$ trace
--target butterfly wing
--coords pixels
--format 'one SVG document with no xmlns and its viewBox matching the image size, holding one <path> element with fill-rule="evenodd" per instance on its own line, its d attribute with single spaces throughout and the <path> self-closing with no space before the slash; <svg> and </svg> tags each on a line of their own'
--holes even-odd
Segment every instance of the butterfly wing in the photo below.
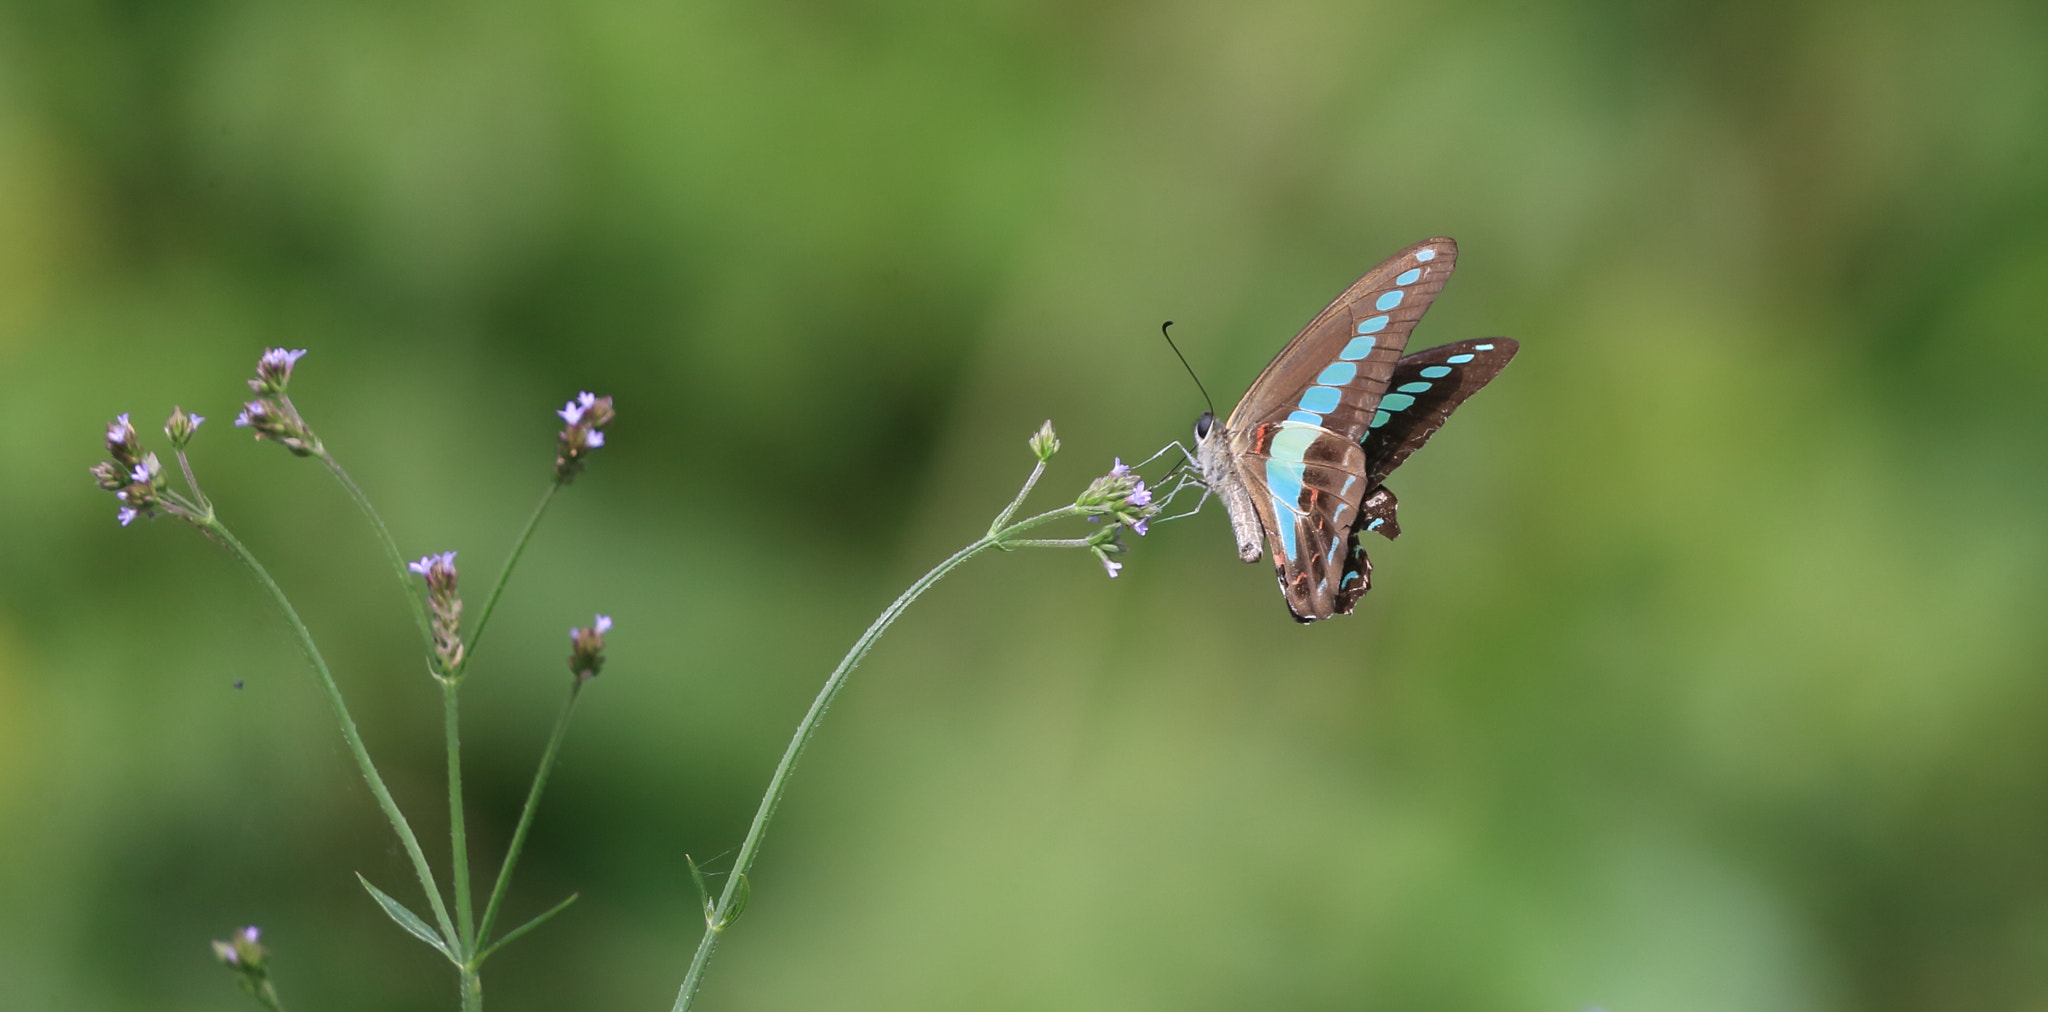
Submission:
<svg viewBox="0 0 2048 1012">
<path fill-rule="evenodd" d="M 1421 447 L 1442 425 L 1459 405 L 1498 375 L 1519 350 L 1519 343 L 1508 338 L 1488 338 L 1458 342 L 1401 357 L 1375 410 L 1363 440 L 1367 466 L 1368 487 L 1376 487 L 1413 452 Z"/>
<path fill-rule="evenodd" d="M 1345 563 L 1334 604 L 1335 614 L 1350 614 L 1371 586 L 1371 563 L 1359 539 L 1362 533 L 1373 530 L 1391 539 L 1400 533 L 1395 514 L 1398 505 L 1391 491 L 1381 485 L 1385 478 L 1437 431 L 1456 408 L 1495 377 L 1518 352 L 1518 342 L 1504 337 L 1463 341 L 1404 356 L 1398 363 L 1362 444 L 1368 464 L 1366 478 L 1372 492 L 1360 505 L 1358 517 L 1346 540 Z"/>
<path fill-rule="evenodd" d="M 1291 420 L 1316 425 L 1356 440 L 1364 438 L 1379 401 L 1406 345 L 1410 332 L 1438 294 L 1455 266 L 1458 248 L 1451 238 L 1435 238 L 1410 246 L 1361 277 L 1301 330 L 1258 376 L 1225 424 L 1229 430 L 1244 432 L 1261 423 Z"/>
<path fill-rule="evenodd" d="M 1288 608 L 1299 622 L 1315 621 L 1337 613 L 1343 576 L 1353 563 L 1345 553 L 1361 502 L 1373 483 L 1366 480 L 1367 456 L 1362 444 L 1414 326 L 1440 291 L 1456 263 L 1457 247 L 1449 238 L 1435 238 L 1406 248 L 1359 279 L 1299 332 L 1257 378 L 1225 424 L 1233 460 L 1263 528 Z"/>
<path fill-rule="evenodd" d="M 1366 459 L 1363 447 L 1344 435 L 1299 421 L 1260 424 L 1244 434 L 1233 434 L 1233 463 L 1267 539 L 1267 546 L 1288 608 L 1297 621 L 1310 622 L 1335 614 L 1345 557 L 1341 554 L 1356 516 L 1365 484 Z"/>
</svg>

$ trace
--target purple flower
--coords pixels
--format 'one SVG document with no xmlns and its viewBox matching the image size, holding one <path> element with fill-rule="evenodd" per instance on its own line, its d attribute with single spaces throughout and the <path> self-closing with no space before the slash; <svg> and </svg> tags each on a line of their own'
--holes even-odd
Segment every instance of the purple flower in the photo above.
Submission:
<svg viewBox="0 0 2048 1012">
<path fill-rule="evenodd" d="M 141 449 L 138 438 L 127 413 L 123 413 L 107 427 L 105 442 L 109 455 L 119 464 L 125 467 L 131 466 L 141 461 Z"/>
<path fill-rule="evenodd" d="M 454 570 L 455 550 L 442 553 L 429 555 L 407 565 L 408 569 L 416 574 L 428 578 L 431 584 L 435 576 L 431 571 L 438 566 L 451 572 Z"/>
<path fill-rule="evenodd" d="M 592 626 L 572 628 L 570 635 L 572 643 L 572 654 L 569 660 L 569 666 L 579 686 L 599 673 L 604 663 L 605 635 L 612 626 L 612 619 L 608 616 L 600 614 L 595 616 Z"/>
<path fill-rule="evenodd" d="M 605 445 L 604 433 L 599 430 L 615 418 L 612 397 L 599 397 L 585 390 L 555 413 L 567 423 L 558 437 L 558 452 L 556 466 L 557 481 L 566 483 L 574 479 L 584 465 L 584 457 L 588 451 Z"/>
<path fill-rule="evenodd" d="M 295 363 L 307 353 L 305 349 L 289 350 L 281 348 L 266 349 L 259 359 L 256 378 L 248 381 L 250 388 L 260 396 L 282 394 L 288 384 Z"/>
<path fill-rule="evenodd" d="M 455 565 L 456 551 L 449 551 L 426 556 L 407 564 L 408 569 L 426 579 L 434 649 L 444 674 L 453 674 L 459 670 L 463 660 L 465 649 L 459 630 L 462 607 L 458 589 L 459 575 Z"/>
<path fill-rule="evenodd" d="M 585 414 L 595 406 L 596 397 L 592 392 L 580 392 L 578 396 L 565 404 L 564 408 L 555 412 L 568 424 L 575 425 L 581 422 Z"/>
<path fill-rule="evenodd" d="M 133 508 L 124 506 L 117 511 L 117 517 L 122 527 L 127 526 L 139 516 L 139 512 Z"/>
<path fill-rule="evenodd" d="M 1117 578 L 1121 569 L 1124 565 L 1115 561 L 1106 555 L 1098 556 L 1111 579 Z"/>
</svg>

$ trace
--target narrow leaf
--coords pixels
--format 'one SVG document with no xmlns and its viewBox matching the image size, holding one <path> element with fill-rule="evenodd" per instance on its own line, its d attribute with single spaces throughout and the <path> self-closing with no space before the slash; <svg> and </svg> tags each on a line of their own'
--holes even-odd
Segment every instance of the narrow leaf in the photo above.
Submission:
<svg viewBox="0 0 2048 1012">
<path fill-rule="evenodd" d="M 743 913 L 750 897 L 750 881 L 744 873 L 737 873 L 738 877 L 734 888 L 732 900 L 718 926 L 721 930 L 736 922 Z"/>
<path fill-rule="evenodd" d="M 571 894 L 568 898 L 531 920 L 507 933 L 488 947 L 477 958 L 474 964 L 480 966 L 485 959 L 500 948 L 530 931 L 566 908 L 578 898 L 581 894 Z"/>
<path fill-rule="evenodd" d="M 446 943 L 430 925 L 396 900 L 373 886 L 358 872 L 358 880 L 392 919 L 403 929 L 436 949 L 455 962 L 461 963 Z"/>
<path fill-rule="evenodd" d="M 685 858 L 703 909 L 707 925 L 713 922 L 715 915 L 715 905 L 709 893 L 700 867 L 690 855 L 686 854 Z"/>
</svg>

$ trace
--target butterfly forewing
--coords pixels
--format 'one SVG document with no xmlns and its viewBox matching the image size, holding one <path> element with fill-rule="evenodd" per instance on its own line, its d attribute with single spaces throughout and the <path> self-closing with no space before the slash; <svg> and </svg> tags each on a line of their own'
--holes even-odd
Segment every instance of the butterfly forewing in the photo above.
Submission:
<svg viewBox="0 0 2048 1012">
<path fill-rule="evenodd" d="M 1519 343 L 1506 337 L 1462 341 L 1401 357 L 1367 427 L 1363 442 L 1368 463 L 1367 486 L 1376 486 L 1438 430 L 1452 411 L 1495 377 L 1516 354 Z"/>
<path fill-rule="evenodd" d="M 1435 238 L 1406 248 L 1359 279 L 1306 326 L 1259 375 L 1226 423 L 1227 428 L 1240 431 L 1261 423 L 1291 420 L 1325 428 L 1354 440 L 1362 439 L 1414 326 L 1433 301 L 1456 264 L 1457 246 L 1450 238 Z"/>
</svg>

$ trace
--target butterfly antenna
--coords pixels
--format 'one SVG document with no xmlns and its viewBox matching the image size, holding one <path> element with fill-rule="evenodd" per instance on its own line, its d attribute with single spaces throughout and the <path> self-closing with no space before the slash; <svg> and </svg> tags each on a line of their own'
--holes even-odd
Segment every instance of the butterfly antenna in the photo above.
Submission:
<svg viewBox="0 0 2048 1012">
<path fill-rule="evenodd" d="M 1205 387 L 1171 338 L 1168 330 L 1174 322 L 1169 320 L 1162 324 L 1162 335 L 1197 385 L 1203 396 L 1211 414 L 1215 414 L 1213 401 L 1208 394 Z"/>
</svg>

